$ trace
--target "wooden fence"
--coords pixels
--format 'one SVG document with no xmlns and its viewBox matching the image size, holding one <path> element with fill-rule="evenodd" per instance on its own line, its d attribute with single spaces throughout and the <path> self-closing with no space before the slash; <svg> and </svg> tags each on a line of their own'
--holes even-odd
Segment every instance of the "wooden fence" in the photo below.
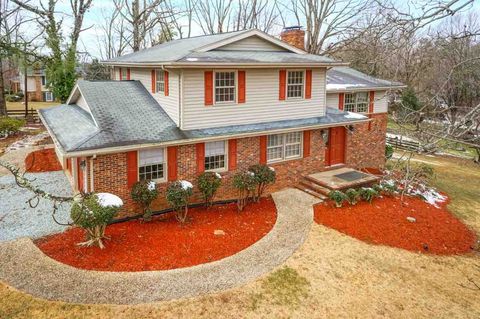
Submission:
<svg viewBox="0 0 480 319">
<path fill-rule="evenodd" d="M 405 140 L 400 137 L 388 137 L 387 135 L 386 139 L 386 143 L 396 148 L 417 152 L 421 152 L 422 150 L 421 146 L 419 142 L 410 140 L 411 139 Z"/>
<path fill-rule="evenodd" d="M 28 110 L 26 115 L 25 113 L 25 110 L 7 110 L 7 116 L 11 117 L 20 118 L 24 118 L 29 122 L 39 122 L 39 117 L 37 111 L 32 108 L 33 109 Z"/>
</svg>

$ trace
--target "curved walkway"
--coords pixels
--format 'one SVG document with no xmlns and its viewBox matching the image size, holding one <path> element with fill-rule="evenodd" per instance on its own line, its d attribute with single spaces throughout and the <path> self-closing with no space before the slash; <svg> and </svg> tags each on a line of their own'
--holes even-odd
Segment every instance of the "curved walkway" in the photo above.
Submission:
<svg viewBox="0 0 480 319">
<path fill-rule="evenodd" d="M 272 230 L 255 244 L 236 254 L 218 261 L 192 267 L 161 271 L 131 272 L 108 272 L 81 270 L 58 262 L 44 255 L 28 237 L 8 242 L 0 243 L 0 280 L 16 288 L 37 297 L 74 303 L 133 304 L 189 297 L 225 290 L 244 284 L 270 271 L 284 262 L 306 240 L 313 218 L 313 204 L 319 201 L 297 189 L 287 189 L 273 194 L 273 198 L 277 207 L 277 220 Z"/>
</svg>

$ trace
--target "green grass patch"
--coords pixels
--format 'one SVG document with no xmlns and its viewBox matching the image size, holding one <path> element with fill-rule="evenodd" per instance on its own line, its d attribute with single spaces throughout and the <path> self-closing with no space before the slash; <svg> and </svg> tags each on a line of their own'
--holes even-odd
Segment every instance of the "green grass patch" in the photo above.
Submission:
<svg viewBox="0 0 480 319">
<path fill-rule="evenodd" d="M 271 299 L 274 304 L 292 307 L 298 306 L 304 298 L 308 296 L 310 284 L 307 279 L 299 274 L 295 269 L 286 266 L 271 273 L 262 283 L 263 294 L 257 294 L 253 300 L 257 306 L 261 301 L 262 297 L 266 295 Z"/>
</svg>

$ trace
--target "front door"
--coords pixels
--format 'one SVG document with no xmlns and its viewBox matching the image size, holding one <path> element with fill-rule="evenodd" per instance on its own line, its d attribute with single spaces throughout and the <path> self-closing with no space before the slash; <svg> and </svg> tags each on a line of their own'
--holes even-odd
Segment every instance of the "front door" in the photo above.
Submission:
<svg viewBox="0 0 480 319">
<path fill-rule="evenodd" d="M 339 164 L 343 164 L 345 161 L 345 127 L 335 127 L 329 129 L 327 149 L 326 150 L 326 154 L 325 158 L 326 166 L 329 166 Z"/>
</svg>

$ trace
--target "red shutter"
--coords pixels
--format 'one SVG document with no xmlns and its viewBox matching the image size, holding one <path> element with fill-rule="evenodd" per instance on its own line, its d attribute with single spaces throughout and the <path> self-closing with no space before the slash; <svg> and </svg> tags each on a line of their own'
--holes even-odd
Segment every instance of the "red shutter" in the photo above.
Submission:
<svg viewBox="0 0 480 319">
<path fill-rule="evenodd" d="M 122 68 L 119 68 L 119 79 L 120 81 L 123 80 L 122 77 Z"/>
<path fill-rule="evenodd" d="M 155 71 L 156 70 L 151 70 L 151 91 L 152 93 L 156 93 L 155 90 L 156 85 L 156 81 L 155 76 L 156 78 Z"/>
<path fill-rule="evenodd" d="M 78 189 L 80 192 L 84 192 L 85 191 L 83 185 L 84 187 L 84 180 L 83 171 L 81 168 L 80 164 L 82 160 L 82 158 L 78 157 L 77 160 L 77 181 Z"/>
<path fill-rule="evenodd" d="M 374 113 L 374 107 L 375 95 L 375 91 L 370 91 L 369 94 L 369 113 Z"/>
<path fill-rule="evenodd" d="M 168 175 L 168 181 L 173 181 L 177 180 L 177 146 L 171 146 L 167 148 L 167 161 L 168 169 L 167 167 Z"/>
<path fill-rule="evenodd" d="M 309 130 L 303 132 L 303 157 L 309 157 L 310 155 L 310 145 L 311 131 Z"/>
<path fill-rule="evenodd" d="M 211 105 L 213 105 L 213 71 L 205 71 L 204 74 L 204 103 L 206 106 Z"/>
<path fill-rule="evenodd" d="M 230 171 L 235 170 L 237 165 L 237 141 L 236 139 L 232 139 L 228 141 L 228 167 Z"/>
<path fill-rule="evenodd" d="M 127 169 L 127 184 L 128 188 L 130 188 L 137 182 L 138 178 L 138 162 L 137 151 L 131 151 L 126 153 Z"/>
<path fill-rule="evenodd" d="M 338 109 L 340 110 L 344 110 L 344 93 L 339 93 L 339 100 Z"/>
<path fill-rule="evenodd" d="M 264 136 L 260 136 L 260 158 L 259 162 L 262 164 L 266 164 L 267 160 L 267 137 L 265 134 Z"/>
<path fill-rule="evenodd" d="M 280 70 L 279 73 L 279 100 L 285 100 L 286 92 L 286 70 Z"/>
<path fill-rule="evenodd" d="M 312 71 L 313 70 L 310 69 L 306 70 L 306 81 L 305 94 L 305 98 L 307 99 L 311 99 L 312 89 Z"/>
<path fill-rule="evenodd" d="M 164 71 L 164 95 L 167 96 L 169 95 L 169 73 L 168 71 Z"/>
<path fill-rule="evenodd" d="M 196 155 L 197 167 L 197 171 L 199 174 L 205 171 L 205 144 L 203 143 L 197 143 L 196 146 Z"/>
<path fill-rule="evenodd" d="M 127 68 L 127 80 L 130 80 L 130 68 Z"/>
<path fill-rule="evenodd" d="M 245 103 L 246 99 L 246 75 L 245 71 L 238 71 L 238 103 Z"/>
<path fill-rule="evenodd" d="M 67 158 L 66 163 L 66 168 L 71 174 L 71 160 L 72 162 L 71 158 Z"/>
</svg>

